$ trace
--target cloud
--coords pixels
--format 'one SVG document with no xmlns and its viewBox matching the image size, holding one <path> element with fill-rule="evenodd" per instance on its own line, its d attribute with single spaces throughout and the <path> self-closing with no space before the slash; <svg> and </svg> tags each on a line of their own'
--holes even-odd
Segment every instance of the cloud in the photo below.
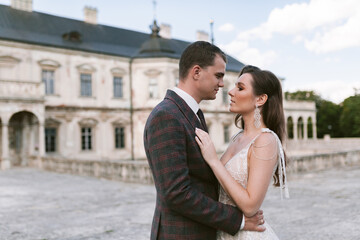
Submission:
<svg viewBox="0 0 360 240">
<path fill-rule="evenodd" d="M 276 58 L 277 60 L 277 54 L 273 51 L 270 50 L 265 52 L 261 52 L 261 51 L 255 48 L 249 47 L 248 42 L 246 41 L 238 40 L 234 40 L 228 44 L 220 45 L 218 46 L 230 55 L 233 56 L 241 61 L 245 64 L 249 64 L 257 66 L 261 68 L 265 68 L 271 64 Z"/>
<path fill-rule="evenodd" d="M 234 30 L 234 26 L 230 23 L 228 23 L 221 25 L 218 29 L 219 31 L 224 32 L 230 32 Z"/>
<path fill-rule="evenodd" d="M 349 18 L 345 24 L 336 27 L 328 31 L 323 33 L 319 33 L 311 40 L 305 40 L 305 47 L 309 50 L 318 53 L 323 53 L 340 50 L 351 47 L 356 47 L 360 46 L 360 10 L 359 13 Z"/>
<path fill-rule="evenodd" d="M 356 0 L 312 0 L 308 3 L 296 3 L 288 5 L 282 8 L 275 8 L 270 14 L 266 22 L 252 29 L 239 33 L 237 38 L 241 40 L 248 41 L 256 39 L 270 40 L 275 33 L 285 35 L 294 36 L 293 42 L 304 42 L 306 48 L 310 51 L 318 53 L 322 53 L 340 50 L 346 48 L 360 46 L 360 1 Z"/>
</svg>

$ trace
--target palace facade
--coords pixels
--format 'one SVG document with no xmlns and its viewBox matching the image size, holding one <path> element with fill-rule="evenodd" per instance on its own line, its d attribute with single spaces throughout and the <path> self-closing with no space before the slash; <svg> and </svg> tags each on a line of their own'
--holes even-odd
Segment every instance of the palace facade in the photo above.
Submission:
<svg viewBox="0 0 360 240">
<path fill-rule="evenodd" d="M 97 10 L 89 7 L 84 8 L 84 21 L 75 20 L 32 11 L 32 1 L 24 0 L 11 0 L 11 6 L 0 5 L 0 150 L 1 168 L 30 165 L 31 159 L 52 156 L 82 160 L 83 159 L 109 160 L 113 161 L 146 159 L 143 144 L 143 131 L 146 120 L 153 107 L 161 101 L 167 91 L 178 84 L 178 64 L 182 51 L 191 43 L 171 38 L 171 30 L 169 25 L 163 25 L 159 28 L 154 20 L 150 34 L 97 24 Z M 224 82 L 225 86 L 215 101 L 201 103 L 210 131 L 219 152 L 224 150 L 230 138 L 237 130 L 233 123 L 234 115 L 228 112 L 229 99 L 227 94 L 244 64 L 229 56 Z M 295 139 L 316 138 L 316 111 L 314 102 L 285 101 L 284 105 L 289 137 Z M 204 33 L 200 32 L 197 40 L 204 40 Z"/>
</svg>

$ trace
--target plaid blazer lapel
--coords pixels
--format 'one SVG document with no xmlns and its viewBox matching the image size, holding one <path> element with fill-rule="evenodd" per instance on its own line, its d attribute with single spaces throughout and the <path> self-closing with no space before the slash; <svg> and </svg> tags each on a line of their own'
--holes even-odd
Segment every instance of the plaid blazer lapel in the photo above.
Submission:
<svg viewBox="0 0 360 240">
<path fill-rule="evenodd" d="M 166 98 L 172 101 L 178 106 L 179 110 L 183 113 L 185 117 L 193 127 L 195 131 L 195 128 L 200 128 L 204 130 L 205 130 L 202 126 L 197 116 L 187 104 L 184 100 L 173 91 L 168 89 L 165 98 Z"/>
</svg>

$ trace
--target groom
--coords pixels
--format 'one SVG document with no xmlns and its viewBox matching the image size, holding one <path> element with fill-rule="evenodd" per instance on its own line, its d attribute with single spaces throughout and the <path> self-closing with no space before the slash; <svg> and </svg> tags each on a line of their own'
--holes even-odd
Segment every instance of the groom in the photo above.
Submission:
<svg viewBox="0 0 360 240">
<path fill-rule="evenodd" d="M 168 90 L 163 101 L 154 108 L 147 121 L 144 133 L 144 143 L 147 157 L 154 179 L 157 192 L 156 206 L 152 224 L 151 239 L 216 239 L 216 229 L 227 232 L 232 235 L 236 234 L 240 229 L 263 231 L 263 216 L 261 211 L 251 218 L 244 219 L 242 213 L 238 208 L 218 202 L 218 182 L 210 168 L 205 162 L 195 139 L 195 127 L 207 130 L 203 114 L 199 107 L 199 103 L 203 100 L 214 100 L 219 89 L 224 86 L 223 81 L 226 65 L 226 55 L 217 47 L 207 42 L 199 41 L 188 46 L 182 54 L 179 65 L 179 85 L 172 90 Z"/>
</svg>

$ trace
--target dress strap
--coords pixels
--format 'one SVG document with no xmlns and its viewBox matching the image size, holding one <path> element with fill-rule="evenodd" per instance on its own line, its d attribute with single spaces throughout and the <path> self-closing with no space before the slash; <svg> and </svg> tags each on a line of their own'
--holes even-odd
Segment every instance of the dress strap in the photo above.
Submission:
<svg viewBox="0 0 360 240">
<path fill-rule="evenodd" d="M 280 140 L 276 133 L 271 130 L 267 128 L 262 128 L 262 133 L 264 132 L 271 133 L 275 138 L 277 142 L 278 150 L 279 154 L 278 161 L 278 168 L 280 187 L 281 195 L 281 199 L 283 199 L 283 194 L 285 198 L 289 198 L 289 193 L 287 181 L 285 163 L 285 156 L 283 148 Z M 253 140 L 254 142 L 259 135 Z"/>
</svg>

